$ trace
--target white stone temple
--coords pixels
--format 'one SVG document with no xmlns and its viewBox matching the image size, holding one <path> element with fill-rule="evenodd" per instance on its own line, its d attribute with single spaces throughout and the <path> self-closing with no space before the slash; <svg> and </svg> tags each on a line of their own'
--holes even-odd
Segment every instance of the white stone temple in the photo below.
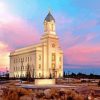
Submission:
<svg viewBox="0 0 100 100">
<path fill-rule="evenodd" d="M 59 39 L 56 33 L 55 28 L 55 20 L 51 14 L 50 12 L 49 12 L 44 21 L 44 34 L 41 38 L 41 40 L 39 44 L 26 47 L 19 49 L 16 50 L 10 53 L 10 77 L 14 77 L 18 78 L 22 77 L 26 77 L 27 70 L 28 71 L 29 71 L 31 75 L 31 77 L 40 78 L 45 78 L 54 77 L 56 78 L 63 77 L 63 52 L 61 48 L 60 47 L 59 43 Z"/>
</svg>

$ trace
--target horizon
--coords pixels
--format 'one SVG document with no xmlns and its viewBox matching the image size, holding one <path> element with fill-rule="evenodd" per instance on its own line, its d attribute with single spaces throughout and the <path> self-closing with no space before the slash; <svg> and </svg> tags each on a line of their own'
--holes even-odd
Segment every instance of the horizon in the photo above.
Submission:
<svg viewBox="0 0 100 100">
<path fill-rule="evenodd" d="M 56 32 L 60 40 L 59 40 L 62 50 L 63 48 L 64 54 L 64 69 L 67 69 L 67 71 L 73 72 L 72 71 L 77 73 L 79 71 L 89 74 L 90 73 L 100 74 L 100 38 L 100 15 L 99 13 L 100 9 L 100 5 L 99 7 L 100 1 L 98 0 L 86 0 L 82 1 L 78 0 L 73 1 L 75 0 L 64 1 L 64 0 L 60 1 L 56 0 L 52 0 L 48 1 L 44 0 L 38 1 L 40 0 L 29 0 L 31 1 L 25 0 L 27 1 L 21 0 L 22 1 L 14 0 L 2 0 L 4 1 L 0 1 L 0 70 L 2 71 L 6 71 L 6 67 L 10 68 L 9 67 L 9 53 L 14 50 L 20 48 L 35 44 L 39 42 L 40 41 L 40 37 L 44 34 L 43 27 L 43 22 L 48 12 L 50 6 L 51 12 L 51 13 L 54 17 L 56 22 Z"/>
</svg>

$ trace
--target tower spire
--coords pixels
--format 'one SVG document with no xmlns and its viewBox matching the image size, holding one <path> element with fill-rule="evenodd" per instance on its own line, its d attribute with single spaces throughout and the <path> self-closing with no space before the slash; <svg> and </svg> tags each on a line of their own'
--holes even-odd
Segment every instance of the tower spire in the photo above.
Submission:
<svg viewBox="0 0 100 100">
<path fill-rule="evenodd" d="M 56 34 L 55 31 L 55 20 L 51 13 L 50 14 L 50 9 L 49 12 L 46 17 L 44 21 L 44 32 L 47 34 Z"/>
<path fill-rule="evenodd" d="M 48 10 L 49 14 L 51 12 L 51 8 L 49 6 Z"/>
</svg>

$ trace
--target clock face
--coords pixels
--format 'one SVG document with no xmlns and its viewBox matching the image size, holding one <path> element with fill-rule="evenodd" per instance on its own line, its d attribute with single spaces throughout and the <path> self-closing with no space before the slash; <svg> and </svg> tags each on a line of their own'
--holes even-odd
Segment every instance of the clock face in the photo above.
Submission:
<svg viewBox="0 0 100 100">
<path fill-rule="evenodd" d="M 55 44 L 53 42 L 52 47 L 55 47 Z"/>
</svg>

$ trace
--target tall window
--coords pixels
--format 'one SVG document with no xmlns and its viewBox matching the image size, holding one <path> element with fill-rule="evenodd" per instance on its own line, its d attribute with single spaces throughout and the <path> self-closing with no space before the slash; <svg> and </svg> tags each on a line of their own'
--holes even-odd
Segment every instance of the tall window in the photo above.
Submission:
<svg viewBox="0 0 100 100">
<path fill-rule="evenodd" d="M 61 61 L 61 57 L 59 57 L 59 61 Z"/>
<path fill-rule="evenodd" d="M 23 57 L 23 61 L 24 63 L 24 59 Z"/>
<path fill-rule="evenodd" d="M 53 70 L 55 68 L 55 64 L 53 62 L 52 67 Z"/>
<path fill-rule="evenodd" d="M 28 58 L 28 63 L 29 61 L 29 56 Z"/>
<path fill-rule="evenodd" d="M 61 65 L 60 64 L 59 69 L 61 69 Z"/>
<path fill-rule="evenodd" d="M 17 64 L 17 60 L 16 58 L 16 62 Z"/>
<path fill-rule="evenodd" d="M 19 61 L 20 63 L 20 59 L 19 57 Z"/>
<path fill-rule="evenodd" d="M 39 77 L 41 77 L 41 73 L 39 73 Z"/>
<path fill-rule="evenodd" d="M 39 64 L 39 69 L 41 69 L 41 64 Z"/>
<path fill-rule="evenodd" d="M 55 53 L 52 53 L 52 61 L 55 61 Z"/>
<path fill-rule="evenodd" d="M 14 58 L 14 62 L 15 64 L 15 60 Z"/>
<path fill-rule="evenodd" d="M 61 77 L 61 73 L 59 73 L 59 77 Z"/>
<path fill-rule="evenodd" d="M 26 58 L 26 63 L 27 61 L 27 56 Z"/>
<path fill-rule="evenodd" d="M 17 65 L 16 67 L 16 72 L 17 70 Z"/>
<path fill-rule="evenodd" d="M 41 55 L 39 55 L 39 60 L 41 60 Z"/>
<path fill-rule="evenodd" d="M 22 66 L 22 70 L 24 70 L 24 66 Z"/>
<path fill-rule="evenodd" d="M 30 57 L 30 62 L 32 59 L 32 57 Z"/>
</svg>

